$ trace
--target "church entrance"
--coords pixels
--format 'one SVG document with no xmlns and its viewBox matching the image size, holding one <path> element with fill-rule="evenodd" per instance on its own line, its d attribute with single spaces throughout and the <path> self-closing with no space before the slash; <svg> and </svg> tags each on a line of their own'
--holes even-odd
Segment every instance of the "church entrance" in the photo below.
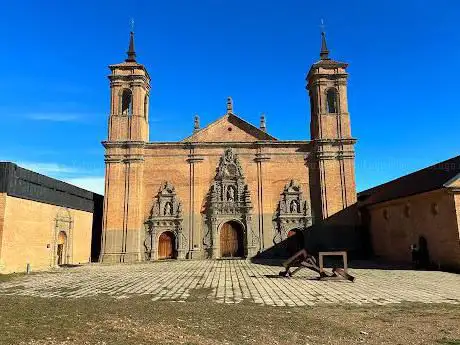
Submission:
<svg viewBox="0 0 460 345">
<path fill-rule="evenodd" d="M 158 259 L 169 259 L 176 258 L 175 247 L 175 235 L 170 231 L 166 231 L 160 234 L 158 245 Z"/>
<path fill-rule="evenodd" d="M 230 221 L 223 224 L 220 233 L 220 239 L 221 257 L 244 257 L 244 250 L 243 231 L 242 227 L 239 223 L 234 221 Z"/>
<path fill-rule="evenodd" d="M 59 266 L 65 264 L 66 251 L 66 247 L 67 237 L 65 233 L 66 232 L 61 231 L 58 236 L 57 247 L 57 263 Z"/>
</svg>

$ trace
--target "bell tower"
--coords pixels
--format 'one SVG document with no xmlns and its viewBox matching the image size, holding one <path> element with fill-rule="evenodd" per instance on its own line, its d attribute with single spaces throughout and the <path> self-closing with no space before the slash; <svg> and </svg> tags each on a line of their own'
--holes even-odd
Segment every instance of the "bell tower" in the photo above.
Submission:
<svg viewBox="0 0 460 345">
<path fill-rule="evenodd" d="M 357 198 L 356 193 L 354 159 L 354 145 L 357 140 L 351 137 L 350 117 L 348 111 L 347 86 L 348 73 L 346 71 L 348 64 L 332 60 L 329 56 L 329 51 L 327 47 L 325 33 L 321 32 L 321 43 L 320 60 L 312 65 L 306 77 L 306 88 L 309 92 L 311 111 L 310 133 L 313 146 L 313 156 L 310 162 L 313 166 L 315 197 L 311 200 L 321 200 L 321 204 L 317 204 L 314 211 L 317 219 L 326 219 L 355 203 Z"/>
<path fill-rule="evenodd" d="M 125 61 L 119 64 L 110 65 L 111 74 L 109 76 L 111 91 L 111 102 L 109 124 L 108 141 L 139 141 L 148 142 L 149 138 L 148 119 L 148 111 L 150 84 L 150 77 L 145 67 L 136 61 L 136 54 L 134 48 L 134 33 L 131 31 L 129 47 Z"/>
<path fill-rule="evenodd" d="M 141 239 L 143 232 L 143 183 L 144 161 L 144 147 L 149 139 L 149 116 L 148 112 L 150 83 L 150 77 L 145 67 L 137 62 L 134 47 L 134 33 L 131 31 L 127 57 L 124 62 L 108 66 L 112 72 L 109 76 L 111 93 L 110 110 L 108 125 L 108 140 L 103 142 L 105 149 L 105 189 L 102 246 L 100 261 L 105 262 L 131 262 L 141 260 Z"/>
</svg>

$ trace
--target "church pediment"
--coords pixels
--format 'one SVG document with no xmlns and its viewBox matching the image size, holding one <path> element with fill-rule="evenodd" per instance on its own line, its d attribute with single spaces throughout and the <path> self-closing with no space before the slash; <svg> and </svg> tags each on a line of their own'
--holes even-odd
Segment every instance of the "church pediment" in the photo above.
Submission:
<svg viewBox="0 0 460 345">
<path fill-rule="evenodd" d="M 278 140 L 260 129 L 254 126 L 233 114 L 227 114 L 202 129 L 198 130 L 192 135 L 182 140 L 185 142 L 250 142 L 268 140 L 273 141 Z"/>
</svg>

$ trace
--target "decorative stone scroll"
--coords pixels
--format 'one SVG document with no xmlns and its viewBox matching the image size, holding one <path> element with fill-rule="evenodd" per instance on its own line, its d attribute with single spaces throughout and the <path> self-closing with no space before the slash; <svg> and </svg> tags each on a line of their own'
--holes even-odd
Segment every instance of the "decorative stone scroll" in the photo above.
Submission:
<svg viewBox="0 0 460 345">
<path fill-rule="evenodd" d="M 153 204 L 149 217 L 145 223 L 145 238 L 144 242 L 145 256 L 145 260 L 154 260 L 158 259 L 158 243 L 159 237 L 163 232 L 168 231 L 172 232 L 175 236 L 175 256 L 180 259 L 185 258 L 187 247 L 187 239 L 182 228 L 182 205 L 177 196 L 174 186 L 169 182 L 164 182 L 161 186 Z"/>
<path fill-rule="evenodd" d="M 274 216 L 273 221 L 275 231 L 273 241 L 276 244 L 286 239 L 290 230 L 300 228 L 305 228 L 312 225 L 312 221 L 311 210 L 307 201 L 303 197 L 302 191 L 300 185 L 293 180 L 291 180 L 284 188 Z"/>
<path fill-rule="evenodd" d="M 260 240 L 252 230 L 251 226 L 252 214 L 252 206 L 249 189 L 244 180 L 244 174 L 238 158 L 232 148 L 227 148 L 220 160 L 215 178 L 209 192 L 205 207 L 205 223 L 207 227 L 207 231 L 204 236 L 203 243 L 205 253 L 205 257 L 212 258 L 220 257 L 220 246 L 219 229 L 222 224 L 228 221 L 235 220 L 239 222 L 243 225 L 245 255 L 250 256 L 255 255 Z"/>
</svg>

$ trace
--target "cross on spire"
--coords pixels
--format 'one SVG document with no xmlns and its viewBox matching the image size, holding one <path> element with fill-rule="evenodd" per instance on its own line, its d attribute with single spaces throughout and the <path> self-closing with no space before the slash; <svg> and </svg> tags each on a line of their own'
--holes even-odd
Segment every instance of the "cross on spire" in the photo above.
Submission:
<svg viewBox="0 0 460 345">
<path fill-rule="evenodd" d="M 131 28 L 131 32 L 134 32 L 134 25 L 135 23 L 133 18 L 131 18 L 130 23 Z"/>
<path fill-rule="evenodd" d="M 320 56 L 321 60 L 329 60 L 329 51 L 327 47 L 326 39 L 325 34 L 325 27 L 323 19 L 321 19 L 321 26 L 320 24 L 321 32 L 321 47 Z"/>
<path fill-rule="evenodd" d="M 134 47 L 134 19 L 131 19 L 130 22 L 131 27 L 130 36 L 129 48 L 127 52 L 127 59 L 124 61 L 129 62 L 136 62 L 136 55 Z"/>
</svg>

